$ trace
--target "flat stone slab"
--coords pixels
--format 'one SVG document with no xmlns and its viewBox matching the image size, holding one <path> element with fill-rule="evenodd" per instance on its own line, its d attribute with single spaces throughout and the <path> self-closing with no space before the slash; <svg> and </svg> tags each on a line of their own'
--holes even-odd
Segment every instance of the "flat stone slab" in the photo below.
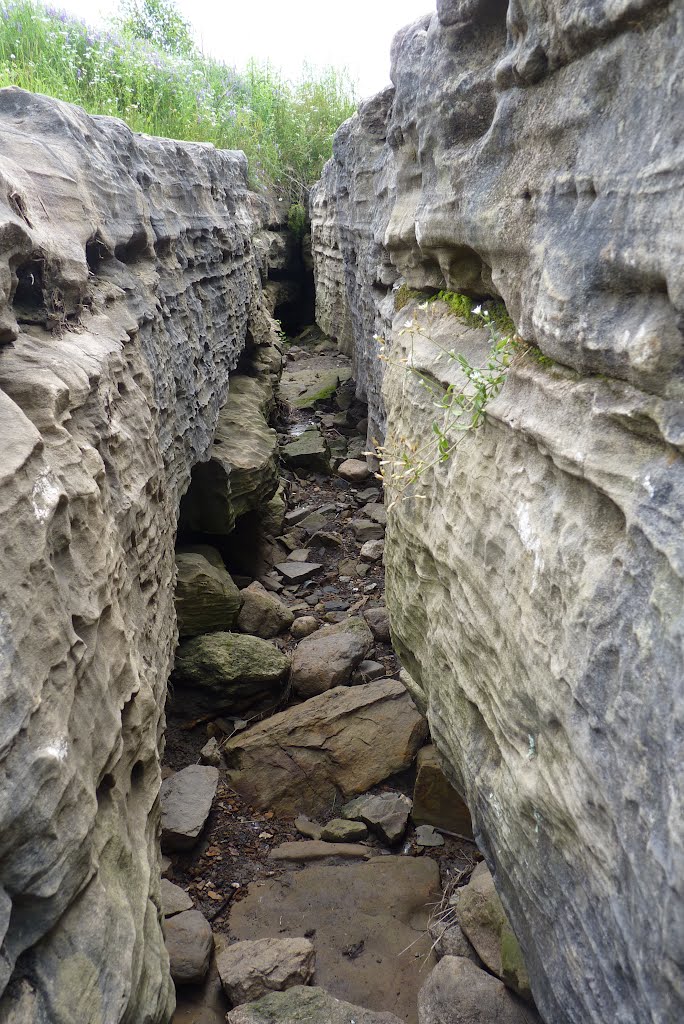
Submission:
<svg viewBox="0 0 684 1024">
<path fill-rule="evenodd" d="M 311 578 L 323 567 L 322 564 L 316 563 L 293 561 L 288 561 L 283 563 L 279 563 L 274 567 L 280 574 L 289 580 L 295 582 L 304 582 Z"/>
<path fill-rule="evenodd" d="M 316 982 L 333 996 L 378 1011 L 390 1011 L 406 1023 L 415 1024 L 418 992 L 436 962 L 426 930 L 429 913 L 440 894 L 439 868 L 432 859 L 389 856 L 377 856 L 368 861 L 335 865 L 312 864 L 260 884 L 252 883 L 246 897 L 230 909 L 229 930 L 231 937 L 239 939 L 298 936 L 315 928 Z M 311 1024 L 328 1024 L 327 1016 L 312 1016 Z M 357 1019 L 349 1016 L 345 1024 Z"/>
<path fill-rule="evenodd" d="M 192 765 L 171 776 L 162 782 L 160 794 L 162 827 L 161 844 L 164 850 L 186 850 L 192 848 L 196 842 L 209 815 L 218 784 L 219 775 L 217 767 L 200 765 Z"/>
<path fill-rule="evenodd" d="M 286 842 L 272 849 L 269 855 L 270 859 L 278 861 L 288 861 L 309 862 L 334 857 L 338 857 L 346 859 L 369 859 L 376 855 L 376 851 L 369 847 L 354 843 L 331 842 L 313 839 L 307 840 Z"/>
</svg>

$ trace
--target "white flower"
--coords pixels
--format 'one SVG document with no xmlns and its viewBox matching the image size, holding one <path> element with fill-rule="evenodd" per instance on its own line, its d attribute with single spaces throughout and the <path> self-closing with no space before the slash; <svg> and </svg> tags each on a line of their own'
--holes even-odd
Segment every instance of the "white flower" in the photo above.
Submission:
<svg viewBox="0 0 684 1024">
<path fill-rule="evenodd" d="M 476 305 L 478 306 L 473 307 L 472 312 L 473 314 L 478 315 L 480 314 L 482 309 L 481 305 Z"/>
<path fill-rule="evenodd" d="M 406 321 L 404 326 L 409 329 L 412 328 L 413 324 L 413 321 L 407 320 L 409 321 Z"/>
</svg>

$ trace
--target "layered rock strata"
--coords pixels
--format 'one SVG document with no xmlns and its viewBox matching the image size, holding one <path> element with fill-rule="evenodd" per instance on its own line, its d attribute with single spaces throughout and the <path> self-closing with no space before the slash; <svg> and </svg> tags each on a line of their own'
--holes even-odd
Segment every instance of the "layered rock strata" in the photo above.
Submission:
<svg viewBox="0 0 684 1024">
<path fill-rule="evenodd" d="M 544 1018 L 554 1024 L 635 1024 L 678 1019 L 684 1008 L 684 838 L 682 824 L 682 511 L 684 503 L 682 348 L 684 282 L 681 237 L 683 167 L 679 135 L 684 25 L 681 4 L 495 3 L 440 0 L 436 12 L 399 33 L 393 46 L 393 87 L 367 103 L 337 134 L 333 156 L 311 200 L 320 325 L 346 343 L 351 329 L 358 383 L 371 404 L 370 432 L 386 430 L 389 447 L 400 454 L 428 443 L 435 418 L 434 396 L 468 384 L 448 351 L 464 354 L 473 366 L 485 366 L 492 350 L 489 332 L 454 316 L 448 305 L 423 301 L 440 289 L 504 302 L 522 339 L 499 395 L 487 406 L 485 427 L 467 433 L 447 463 L 427 467 L 413 493 L 390 511 L 386 543 L 387 595 L 395 644 L 413 680 L 412 693 L 427 715 L 449 779 L 468 800 L 477 837 L 525 954 L 535 998 Z M 378 362 L 375 334 L 386 340 L 386 363 Z M 406 364 L 432 382 L 432 396 Z"/>
<path fill-rule="evenodd" d="M 176 634 L 173 605 L 174 547 L 178 504 L 194 465 L 207 455 L 235 365 L 247 342 L 255 349 L 273 340 L 270 320 L 262 309 L 259 267 L 267 269 L 251 243 L 261 224 L 263 203 L 248 191 L 244 155 L 132 134 L 119 120 L 87 116 L 78 108 L 13 89 L 0 90 L 0 439 L 0 550 L 0 1021 L 150 1023 L 168 1021 L 174 1000 L 160 926 L 159 823 L 159 762 L 165 690 Z"/>
</svg>

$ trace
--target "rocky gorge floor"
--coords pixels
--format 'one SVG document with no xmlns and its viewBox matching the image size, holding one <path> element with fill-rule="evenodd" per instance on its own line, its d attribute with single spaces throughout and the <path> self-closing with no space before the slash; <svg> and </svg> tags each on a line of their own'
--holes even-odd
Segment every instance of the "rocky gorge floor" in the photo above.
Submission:
<svg viewBox="0 0 684 1024">
<path fill-rule="evenodd" d="M 391 647 L 382 562 L 386 516 L 381 486 L 365 464 L 366 410 L 355 398 L 349 362 L 313 328 L 289 347 L 268 434 L 260 431 L 259 481 L 279 466 L 278 493 L 224 536 L 190 529 L 179 537 L 177 600 L 180 642 L 170 688 L 162 801 L 163 915 L 178 1003 L 174 1024 L 254 1024 L 274 1020 L 454 1021 L 534 1021 L 523 958 L 473 840 L 467 808 L 445 779 L 425 723 L 399 679 L 400 666 Z M 252 467 L 231 477 L 234 492 L 252 472 Z M 208 492 L 194 499 L 200 506 L 212 500 Z"/>
</svg>

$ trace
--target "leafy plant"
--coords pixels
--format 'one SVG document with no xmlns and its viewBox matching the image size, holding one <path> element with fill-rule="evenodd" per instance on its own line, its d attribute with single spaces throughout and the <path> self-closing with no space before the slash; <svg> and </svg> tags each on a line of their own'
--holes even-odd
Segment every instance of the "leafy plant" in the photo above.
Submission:
<svg viewBox="0 0 684 1024">
<path fill-rule="evenodd" d="M 248 157 L 252 187 L 260 188 L 275 184 L 293 203 L 302 203 L 332 151 L 332 137 L 339 124 L 354 112 L 353 88 L 345 74 L 334 69 L 304 69 L 301 82 L 287 82 L 273 67 L 250 63 L 244 72 L 201 54 L 192 43 L 187 24 L 169 0 L 129 0 L 109 30 L 98 32 L 66 13 L 26 0 L 0 0 L 0 86 L 14 85 L 78 104 L 88 112 L 122 117 L 133 130 L 189 141 L 209 141 L 222 148 L 242 149 Z"/>
<path fill-rule="evenodd" d="M 388 439 L 386 444 L 377 446 L 380 463 L 379 476 L 395 493 L 394 503 L 406 495 L 409 488 L 418 482 L 428 470 L 448 460 L 467 435 L 482 426 L 485 421 L 487 405 L 501 392 L 514 353 L 525 349 L 503 304 L 491 302 L 475 306 L 470 298 L 456 293 L 442 292 L 433 298 L 446 302 L 451 311 L 471 327 L 486 327 L 490 333 L 491 345 L 487 359 L 482 366 L 474 366 L 464 355 L 430 340 L 448 359 L 457 363 L 461 373 L 461 381 L 446 386 L 430 374 L 419 369 L 415 364 L 414 338 L 426 333 L 415 317 L 400 330 L 399 335 L 410 335 L 411 341 L 408 355 L 399 361 L 387 355 L 385 341 L 378 339 L 381 347 L 380 358 L 411 373 L 431 396 L 433 406 L 440 412 L 432 424 L 431 436 L 419 444 L 404 438 Z M 428 310 L 433 299 L 423 302 L 419 309 Z"/>
<path fill-rule="evenodd" d="M 302 203 L 295 203 L 290 206 L 288 213 L 288 226 L 290 230 L 296 238 L 301 239 L 305 233 L 308 222 L 308 218 L 306 209 Z"/>
</svg>

